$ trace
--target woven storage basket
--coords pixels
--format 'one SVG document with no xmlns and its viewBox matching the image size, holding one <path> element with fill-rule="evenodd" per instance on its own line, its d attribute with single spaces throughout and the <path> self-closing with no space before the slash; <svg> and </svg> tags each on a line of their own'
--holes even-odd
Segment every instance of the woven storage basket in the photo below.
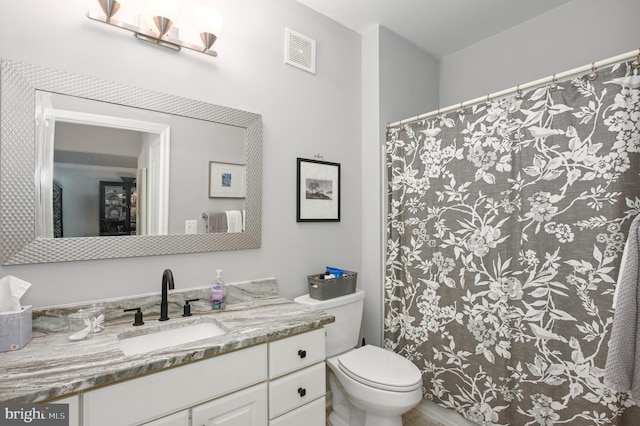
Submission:
<svg viewBox="0 0 640 426">
<path fill-rule="evenodd" d="M 313 299 L 320 300 L 326 300 L 354 293 L 356 288 L 357 274 L 356 272 L 348 271 L 345 270 L 343 276 L 329 279 L 323 279 L 324 274 L 313 275 L 308 277 L 309 296 Z"/>
</svg>

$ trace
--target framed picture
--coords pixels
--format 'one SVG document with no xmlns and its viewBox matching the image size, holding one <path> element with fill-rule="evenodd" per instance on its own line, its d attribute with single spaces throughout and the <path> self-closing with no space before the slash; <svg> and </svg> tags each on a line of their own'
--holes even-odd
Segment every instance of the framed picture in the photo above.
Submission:
<svg viewBox="0 0 640 426">
<path fill-rule="evenodd" d="M 308 159 L 297 158 L 297 222 L 340 221 L 340 164 Z"/>
<path fill-rule="evenodd" d="M 209 198 L 245 198 L 246 165 L 209 161 Z"/>
</svg>

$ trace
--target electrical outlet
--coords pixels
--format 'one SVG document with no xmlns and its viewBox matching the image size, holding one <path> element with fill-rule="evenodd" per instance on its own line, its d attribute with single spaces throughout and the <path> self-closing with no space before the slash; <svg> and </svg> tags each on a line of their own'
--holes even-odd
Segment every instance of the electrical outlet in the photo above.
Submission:
<svg viewBox="0 0 640 426">
<path fill-rule="evenodd" d="M 185 234 L 196 234 L 197 232 L 197 220 L 186 220 L 185 223 Z"/>
</svg>

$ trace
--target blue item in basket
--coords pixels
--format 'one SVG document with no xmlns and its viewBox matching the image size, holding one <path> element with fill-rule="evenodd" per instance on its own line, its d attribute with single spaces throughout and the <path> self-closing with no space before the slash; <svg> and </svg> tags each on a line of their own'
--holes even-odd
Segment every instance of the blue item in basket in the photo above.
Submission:
<svg viewBox="0 0 640 426">
<path fill-rule="evenodd" d="M 344 274 L 344 270 L 336 268 L 328 267 L 326 267 L 326 273 L 329 274 L 330 274 L 336 277 L 342 277 Z"/>
</svg>

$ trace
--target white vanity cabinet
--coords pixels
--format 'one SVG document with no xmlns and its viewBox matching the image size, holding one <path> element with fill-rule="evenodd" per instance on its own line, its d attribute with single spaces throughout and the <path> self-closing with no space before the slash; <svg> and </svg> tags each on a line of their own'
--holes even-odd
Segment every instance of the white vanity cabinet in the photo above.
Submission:
<svg viewBox="0 0 640 426">
<path fill-rule="evenodd" d="M 240 426 L 326 426 L 325 395 L 326 391 L 325 330 L 321 328 L 315 330 L 178 366 L 86 391 L 49 402 L 69 404 L 70 426 Z"/>
<path fill-rule="evenodd" d="M 79 411 L 80 404 L 78 395 L 74 395 L 54 400 L 48 402 L 54 404 L 68 404 L 69 408 L 68 415 L 69 413 L 68 422 L 68 426 L 80 426 L 79 414 L 80 410 Z"/>
<path fill-rule="evenodd" d="M 321 328 L 316 330 L 269 343 L 269 426 L 292 426 L 296 425 L 315 426 L 326 426 L 325 415 L 326 371 L 325 362 L 326 353 L 325 342 L 325 329 Z"/>
<path fill-rule="evenodd" d="M 145 423 L 140 426 L 190 426 L 189 419 L 190 410 L 184 410 L 177 413 L 172 414 L 150 422 Z"/>
<path fill-rule="evenodd" d="M 180 425 L 171 418 L 164 417 L 228 394 L 229 401 L 234 396 L 234 392 L 252 385 L 265 382 L 267 378 L 267 345 L 263 344 L 196 362 L 90 391 L 85 392 L 83 396 L 83 426 L 137 425 L 157 419 L 156 425 Z M 256 424 L 266 424 L 266 414 L 264 421 Z"/>
<path fill-rule="evenodd" d="M 203 404 L 192 409 L 192 426 L 264 426 L 267 422 L 267 387 L 266 383 L 262 383 L 232 394 L 226 397 L 219 398 L 210 402 Z"/>
</svg>

